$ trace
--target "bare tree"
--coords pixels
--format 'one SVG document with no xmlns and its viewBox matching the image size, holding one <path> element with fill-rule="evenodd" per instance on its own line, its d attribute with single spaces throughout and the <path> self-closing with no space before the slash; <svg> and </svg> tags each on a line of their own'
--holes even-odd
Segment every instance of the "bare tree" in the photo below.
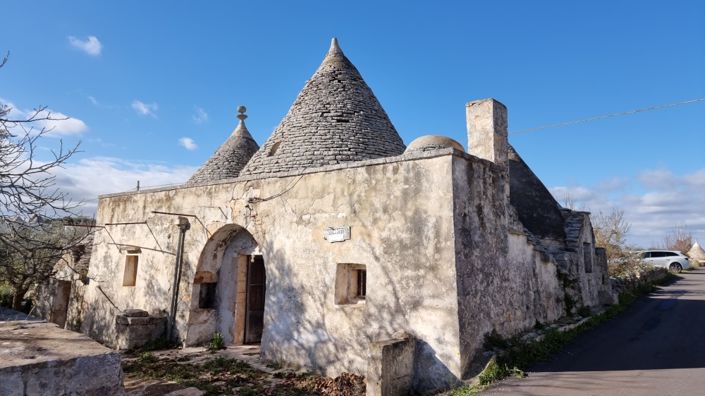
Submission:
<svg viewBox="0 0 705 396">
<path fill-rule="evenodd" d="M 38 220 L 22 226 L 14 222 L 12 235 L 6 236 L 0 239 L 0 280 L 8 283 L 13 288 L 12 308 L 20 310 L 28 291 L 35 286 L 47 283 L 57 272 L 60 262 L 69 267 L 70 262 L 67 258 L 68 254 L 79 252 L 83 246 L 91 229 L 92 219 L 87 219 L 66 218 L 64 219 Z"/>
<path fill-rule="evenodd" d="M 52 116 L 45 106 L 40 106 L 28 114 L 17 112 L 22 115 L 16 119 L 12 118 L 12 108 L 0 102 L 0 282 L 9 283 L 14 289 L 13 306 L 19 307 L 27 291 L 34 285 L 44 281 L 53 275 L 53 269 L 58 260 L 85 237 L 85 230 L 68 232 L 64 226 L 64 220 L 75 215 L 74 210 L 78 207 L 55 184 L 55 177 L 52 171 L 61 166 L 77 151 L 78 145 L 66 149 L 60 140 L 56 149 L 52 150 L 47 158 L 39 158 L 38 145 L 52 129 L 46 127 L 48 121 L 60 121 L 65 119 Z M 6 64 L 9 57 L 5 56 L 0 63 L 0 68 Z"/>
<path fill-rule="evenodd" d="M 630 223 L 625 220 L 624 215 L 624 211 L 619 209 L 612 209 L 609 213 L 599 212 L 591 218 L 597 246 L 605 248 L 608 260 L 612 260 L 625 257 L 627 253 L 626 237 L 631 227 Z"/>
<path fill-rule="evenodd" d="M 567 209 L 574 210 L 576 210 L 576 206 L 575 201 L 572 196 L 567 190 L 564 194 L 563 199 L 561 206 Z"/>
<path fill-rule="evenodd" d="M 667 234 L 664 238 L 662 243 L 662 247 L 670 250 L 679 251 L 684 254 L 688 254 L 687 253 L 693 245 L 693 237 L 691 232 L 687 230 L 685 226 L 677 226 Z"/>
</svg>

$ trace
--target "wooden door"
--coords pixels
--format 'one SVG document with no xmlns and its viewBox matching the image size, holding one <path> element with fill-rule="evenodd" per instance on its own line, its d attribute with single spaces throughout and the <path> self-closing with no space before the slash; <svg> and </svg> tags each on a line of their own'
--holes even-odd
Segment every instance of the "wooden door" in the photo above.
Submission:
<svg viewBox="0 0 705 396">
<path fill-rule="evenodd" d="M 245 343 L 260 343 L 263 329 L 263 318 L 264 314 L 266 278 L 263 259 L 262 255 L 253 256 L 248 262 L 247 278 L 246 305 L 245 338 Z"/>
</svg>

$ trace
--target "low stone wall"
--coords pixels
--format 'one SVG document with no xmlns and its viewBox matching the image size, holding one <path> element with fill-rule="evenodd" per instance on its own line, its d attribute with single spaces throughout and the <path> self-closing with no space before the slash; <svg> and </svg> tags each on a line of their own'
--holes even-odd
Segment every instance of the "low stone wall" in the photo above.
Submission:
<svg viewBox="0 0 705 396">
<path fill-rule="evenodd" d="M 663 279 L 668 273 L 667 269 L 655 267 L 646 267 L 627 275 L 616 277 L 611 277 L 610 280 L 613 289 L 616 295 L 618 296 L 626 292 L 630 292 L 648 284 L 653 284 Z"/>
<path fill-rule="evenodd" d="M 120 354 L 102 346 L 84 335 L 58 328 L 55 324 L 43 322 L 10 321 L 0 323 L 0 396 L 18 396 L 95 395 L 106 396 L 123 395 L 121 360 Z"/>
</svg>

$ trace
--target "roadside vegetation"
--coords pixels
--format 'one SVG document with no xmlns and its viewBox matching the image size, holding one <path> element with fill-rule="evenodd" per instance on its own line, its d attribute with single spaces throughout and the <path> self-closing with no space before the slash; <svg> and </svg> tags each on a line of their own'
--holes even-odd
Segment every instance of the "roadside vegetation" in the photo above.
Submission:
<svg viewBox="0 0 705 396">
<path fill-rule="evenodd" d="M 640 297 L 657 289 L 657 285 L 665 285 L 679 278 L 675 275 L 664 271 L 656 271 L 662 274 L 655 282 L 641 283 L 619 295 L 619 303 L 609 306 L 605 311 L 578 321 L 575 326 L 555 327 L 539 331 L 540 335 L 531 342 L 520 336 L 505 339 L 495 333 L 487 335 L 485 341 L 485 349 L 495 354 L 486 365 L 484 369 L 476 378 L 475 383 L 457 388 L 451 391 L 448 395 L 455 396 L 464 396 L 473 395 L 485 389 L 492 384 L 509 377 L 525 377 L 525 372 L 532 364 L 546 360 L 562 349 L 580 334 L 601 324 L 615 317 L 623 312 Z"/>
<path fill-rule="evenodd" d="M 605 248 L 608 261 L 608 272 L 613 288 L 619 297 L 617 303 L 594 315 L 588 307 L 579 308 L 577 317 L 566 317 L 563 321 L 548 327 L 540 326 L 534 330 L 534 336 L 527 338 L 526 334 L 506 339 L 493 332 L 486 336 L 484 350 L 492 356 L 481 372 L 475 378 L 473 384 L 461 386 L 449 392 L 450 396 L 464 396 L 476 394 L 496 382 L 509 377 L 523 377 L 525 372 L 532 364 L 546 360 L 563 348 L 580 334 L 609 320 L 623 312 L 639 297 L 653 291 L 657 285 L 665 284 L 679 278 L 664 269 L 646 265 L 635 252 L 640 249 L 627 245 L 627 235 L 631 227 L 621 210 L 613 210 L 607 213 L 598 213 L 592 216 L 596 246 Z M 692 243 L 692 238 L 681 230 L 664 238 L 664 248 L 681 251 Z"/>
</svg>

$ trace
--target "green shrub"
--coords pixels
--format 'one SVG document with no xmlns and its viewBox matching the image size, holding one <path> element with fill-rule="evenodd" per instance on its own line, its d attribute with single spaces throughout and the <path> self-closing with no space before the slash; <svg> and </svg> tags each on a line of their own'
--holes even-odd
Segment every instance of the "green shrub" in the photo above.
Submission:
<svg viewBox="0 0 705 396">
<path fill-rule="evenodd" d="M 214 352 L 218 350 L 225 349 L 225 346 L 223 338 L 221 333 L 217 332 L 215 332 L 207 346 L 207 349 L 212 352 Z"/>
<path fill-rule="evenodd" d="M 0 283 L 0 306 L 5 307 L 11 308 L 14 290 L 9 284 L 4 283 Z"/>
<path fill-rule="evenodd" d="M 149 352 L 144 352 L 142 353 L 141 353 L 138 359 L 140 363 L 145 364 L 149 364 L 154 363 L 158 361 L 158 359 L 156 356 Z"/>
</svg>

